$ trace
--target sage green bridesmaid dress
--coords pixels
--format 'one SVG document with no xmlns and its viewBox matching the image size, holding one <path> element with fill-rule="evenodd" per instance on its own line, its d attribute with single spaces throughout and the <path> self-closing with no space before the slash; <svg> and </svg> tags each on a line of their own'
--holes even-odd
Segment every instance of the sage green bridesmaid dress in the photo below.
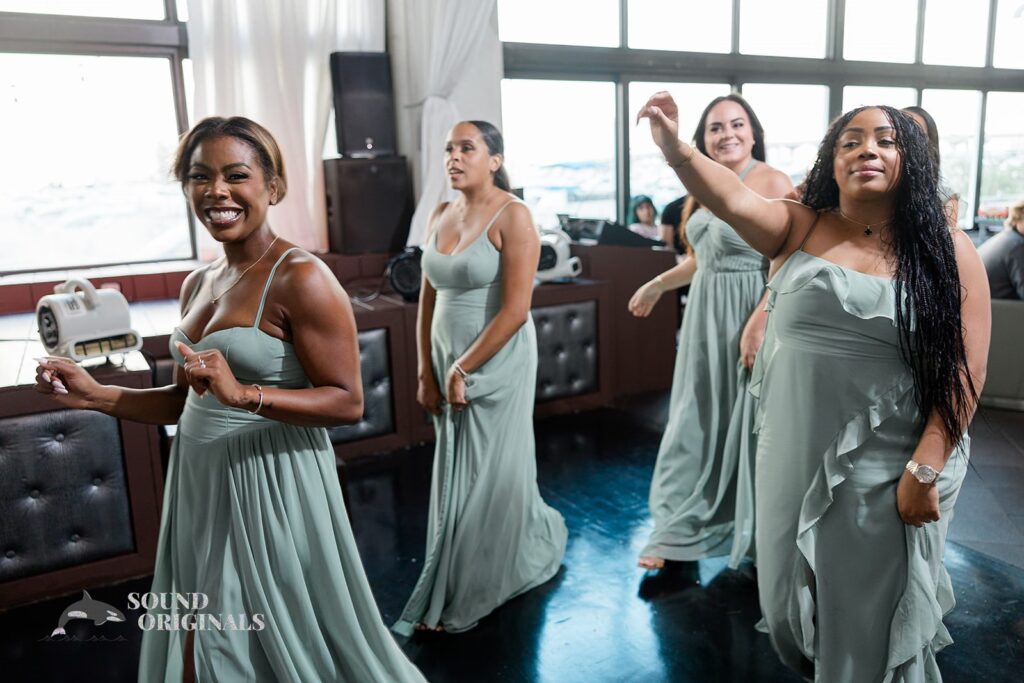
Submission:
<svg viewBox="0 0 1024 683">
<path fill-rule="evenodd" d="M 729 555 L 733 568 L 751 554 L 754 530 L 752 465 L 756 441 L 753 435 L 754 401 L 747 390 L 748 372 L 740 364 L 739 344 L 742 331 L 764 292 L 765 260 L 727 224 L 702 207 L 693 213 L 686 225 L 687 238 L 696 254 L 699 266 L 691 284 L 680 333 L 670 399 L 669 419 L 659 447 L 648 501 L 655 528 L 640 555 L 678 561 L 691 561 L 718 555 Z M 757 162 L 753 161 L 739 175 L 742 180 Z"/>
<path fill-rule="evenodd" d="M 557 573 L 566 550 L 567 530 L 562 516 L 543 502 L 537 487 L 533 414 L 538 355 L 534 324 L 531 317 L 493 357 L 469 375 L 466 388 L 468 408 L 456 413 L 445 403 L 440 416 L 434 418 L 436 442 L 430 498 L 426 552 L 423 570 L 400 619 L 392 628 L 399 633 L 408 636 L 419 622 L 433 628 L 441 624 L 447 632 L 466 631 L 504 602 L 551 579 Z M 437 293 L 431 329 L 432 368 L 439 387 L 444 387 L 448 370 L 498 312 L 501 305 L 501 256 L 487 234 L 507 204 L 496 213 L 479 237 L 464 250 L 450 256 L 438 252 L 433 235 L 425 245 L 421 267 Z"/>
<path fill-rule="evenodd" d="M 759 397 L 756 491 L 758 579 L 761 606 L 772 643 L 786 665 L 809 676 L 812 664 L 816 681 L 910 682 L 941 681 L 934 654 L 953 641 L 941 618 L 955 605 L 950 580 L 942 561 L 947 528 L 968 461 L 968 439 L 953 452 L 938 480 L 941 520 L 919 528 L 904 524 L 897 514 L 896 486 L 923 430 L 924 420 L 915 403 L 913 377 L 899 350 L 894 286 L 891 279 L 860 273 L 799 250 L 793 253 L 769 282 L 769 328 L 752 377 L 751 391 Z"/>
<path fill-rule="evenodd" d="M 194 658 L 197 680 L 224 683 L 259 681 L 343 681 L 349 683 L 423 682 L 423 676 L 406 658 L 382 620 L 363 569 L 344 506 L 332 448 L 325 429 L 290 425 L 223 405 L 209 392 L 200 397 L 190 388 L 170 455 L 152 591 L 156 593 L 203 593 L 210 602 L 199 614 L 216 617 L 223 627 L 195 631 Z M 171 352 L 179 365 L 184 361 L 173 342 L 181 341 L 198 351 L 219 348 L 239 382 L 267 387 L 300 388 L 311 386 L 292 344 L 264 333 L 259 326 L 270 283 L 291 249 L 282 255 L 269 275 L 253 326 L 222 329 L 193 342 L 178 328 L 171 336 Z M 180 683 L 187 630 L 152 630 L 144 632 L 138 680 Z M 150 611 L 156 618 L 167 611 Z"/>
</svg>

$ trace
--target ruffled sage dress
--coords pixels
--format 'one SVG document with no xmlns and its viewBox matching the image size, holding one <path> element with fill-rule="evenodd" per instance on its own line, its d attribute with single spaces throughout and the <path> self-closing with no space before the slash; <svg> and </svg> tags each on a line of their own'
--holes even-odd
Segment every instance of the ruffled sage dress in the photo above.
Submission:
<svg viewBox="0 0 1024 683">
<path fill-rule="evenodd" d="M 537 487 L 533 414 L 538 356 L 534 324 L 531 317 L 502 348 L 467 379 L 467 408 L 457 413 L 444 403 L 441 416 L 434 418 L 436 442 L 430 498 L 426 554 L 423 570 L 399 621 L 391 628 L 408 636 L 419 622 L 432 628 L 440 624 L 449 632 L 466 631 L 504 602 L 551 579 L 557 573 L 566 550 L 567 531 L 562 515 L 544 503 Z M 436 294 L 431 330 L 432 367 L 439 386 L 443 388 L 449 368 L 476 339 L 501 307 L 501 255 L 491 242 L 487 233 L 507 204 L 495 214 L 479 237 L 464 250 L 450 256 L 439 252 L 432 236 L 423 251 L 422 267 Z"/>
<path fill-rule="evenodd" d="M 894 286 L 890 279 L 861 273 L 798 250 L 791 255 L 768 284 L 770 316 L 766 339 L 755 366 L 750 390 L 760 398 L 756 463 L 758 580 L 761 606 L 772 643 L 785 664 L 808 676 L 812 662 L 816 682 L 941 681 L 934 654 L 952 642 L 941 618 L 954 604 L 950 579 L 942 564 L 946 532 L 969 459 L 967 441 L 952 454 L 938 480 L 941 521 L 918 528 L 904 524 L 897 514 L 896 486 L 917 444 L 924 421 L 915 403 L 913 377 L 899 350 Z"/>
<path fill-rule="evenodd" d="M 223 405 L 210 393 L 199 396 L 190 388 L 170 456 L 152 592 L 157 593 L 202 593 L 210 602 L 197 612 L 208 628 L 195 631 L 194 658 L 197 680 L 218 682 L 269 681 L 421 682 L 426 680 L 406 658 L 383 623 L 362 566 L 344 506 L 332 448 L 324 428 L 294 426 Z M 271 281 L 290 250 L 281 255 L 268 278 L 253 326 L 218 330 L 193 343 L 179 328 L 171 336 L 171 353 L 180 365 L 184 360 L 173 344 L 178 340 L 198 351 L 219 348 L 239 382 L 267 387 L 300 388 L 311 386 L 291 344 L 258 329 Z M 139 672 L 139 681 L 180 683 L 187 630 L 151 630 L 144 632 Z M 213 628 L 210 616 L 215 617 L 224 628 Z M 167 611 L 151 610 L 155 618 Z M 257 616 L 264 626 L 257 631 Z"/>
<path fill-rule="evenodd" d="M 658 452 L 648 501 L 655 528 L 640 555 L 678 561 L 691 561 L 718 555 L 730 555 L 730 565 L 735 567 L 752 551 L 754 528 L 753 475 L 755 402 L 747 390 L 748 372 L 740 364 L 739 344 L 742 331 L 764 292 L 766 260 L 739 237 L 729 225 L 704 208 L 694 211 L 686 226 L 686 236 L 696 254 L 698 267 L 690 288 L 680 333 L 669 407 L 669 419 Z M 739 175 L 742 180 L 754 166 L 754 161 Z"/>
</svg>

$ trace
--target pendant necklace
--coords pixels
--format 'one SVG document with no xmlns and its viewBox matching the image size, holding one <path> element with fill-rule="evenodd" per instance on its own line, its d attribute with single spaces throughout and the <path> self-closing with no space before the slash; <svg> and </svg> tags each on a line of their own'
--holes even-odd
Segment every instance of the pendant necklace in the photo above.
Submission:
<svg viewBox="0 0 1024 683">
<path fill-rule="evenodd" d="M 866 236 L 871 236 L 874 232 L 872 224 L 864 223 L 851 218 L 844 213 L 841 208 L 836 207 L 836 210 L 841 217 L 848 221 L 864 228 L 863 233 Z M 874 224 L 874 228 L 880 228 L 885 226 L 892 222 L 892 217 Z"/>
<path fill-rule="evenodd" d="M 229 291 L 257 264 L 268 254 L 280 237 L 278 234 L 274 239 L 260 257 L 256 259 L 253 263 L 246 267 L 229 286 L 218 295 L 212 297 L 211 302 L 216 305 L 220 299 Z M 211 282 L 211 295 L 213 292 L 213 287 Z"/>
</svg>

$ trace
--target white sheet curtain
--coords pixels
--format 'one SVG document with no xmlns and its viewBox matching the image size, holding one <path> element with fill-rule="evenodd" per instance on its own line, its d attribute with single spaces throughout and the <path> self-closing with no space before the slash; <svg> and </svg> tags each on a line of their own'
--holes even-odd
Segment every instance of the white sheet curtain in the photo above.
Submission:
<svg viewBox="0 0 1024 683">
<path fill-rule="evenodd" d="M 406 0 L 402 9 L 405 26 L 407 62 L 413 72 L 417 65 L 427 65 L 423 78 L 411 73 L 413 84 L 422 82 L 422 87 L 413 103 L 422 107 L 420 118 L 419 157 L 421 185 L 422 189 L 413 218 L 407 244 L 416 245 L 422 243 L 428 217 L 437 203 L 452 198 L 443 167 L 444 148 L 443 143 L 448 130 L 462 118 L 451 96 L 459 84 L 469 76 L 475 65 L 474 57 L 491 41 L 498 41 L 498 36 L 492 18 L 496 10 L 496 0 Z"/>
<path fill-rule="evenodd" d="M 194 108 L 196 120 L 209 116 L 245 115 L 264 126 L 274 135 L 284 155 L 288 184 L 287 198 L 271 209 L 270 220 L 277 233 L 308 250 L 321 251 L 328 247 L 322 157 L 331 105 L 329 54 L 337 50 L 383 52 L 385 47 L 384 0 L 188 0 L 189 53 L 192 60 L 195 84 Z"/>
</svg>

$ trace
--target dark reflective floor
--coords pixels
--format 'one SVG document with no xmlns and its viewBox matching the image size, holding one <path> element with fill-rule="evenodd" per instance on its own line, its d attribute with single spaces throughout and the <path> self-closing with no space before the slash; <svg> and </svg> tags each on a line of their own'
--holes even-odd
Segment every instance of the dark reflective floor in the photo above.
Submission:
<svg viewBox="0 0 1024 683">
<path fill-rule="evenodd" d="M 553 581 L 505 605 L 467 634 L 415 636 L 403 647 L 432 682 L 579 682 L 800 681 L 779 664 L 766 637 L 752 629 L 758 617 L 756 587 L 750 567 L 728 571 L 722 559 L 676 566 L 669 575 L 646 581 L 634 562 L 647 532 L 646 496 L 659 435 L 651 425 L 622 411 L 605 410 L 545 420 L 537 425 L 539 477 L 544 498 L 564 514 L 571 533 L 565 565 Z M 383 615 L 389 623 L 396 619 L 418 574 L 423 551 L 431 451 L 425 448 L 366 460 L 348 467 L 350 506 L 362 557 Z M 946 682 L 1018 681 L 1024 664 L 1024 571 L 951 542 L 945 559 L 954 581 L 959 606 L 946 620 L 956 643 L 938 656 Z M 125 605 L 127 592 L 147 590 L 147 581 L 92 591 L 92 596 L 124 609 L 130 623 L 101 627 L 107 642 L 58 643 L 41 640 L 53 630 L 57 617 L 72 599 L 65 598 L 0 614 L 0 680 L 133 681 L 140 633 Z M 84 638 L 99 633 L 88 623 L 70 622 L 68 632 L 77 624 Z"/>
</svg>

